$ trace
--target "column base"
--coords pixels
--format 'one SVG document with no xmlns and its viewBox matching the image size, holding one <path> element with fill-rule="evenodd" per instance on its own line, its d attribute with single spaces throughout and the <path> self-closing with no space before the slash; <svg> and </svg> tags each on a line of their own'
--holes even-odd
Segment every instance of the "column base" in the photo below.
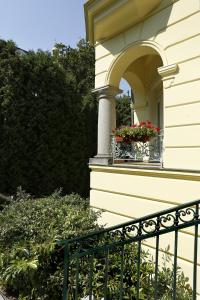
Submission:
<svg viewBox="0 0 200 300">
<path fill-rule="evenodd" d="M 89 159 L 89 164 L 94 165 L 111 165 L 113 162 L 113 160 L 111 156 L 102 155 L 98 155 L 94 157 Z"/>
</svg>

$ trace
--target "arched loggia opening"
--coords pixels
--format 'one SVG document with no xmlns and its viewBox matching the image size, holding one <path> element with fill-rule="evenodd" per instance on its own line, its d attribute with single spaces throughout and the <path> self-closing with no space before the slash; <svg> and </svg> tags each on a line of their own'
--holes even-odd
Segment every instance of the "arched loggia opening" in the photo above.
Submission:
<svg viewBox="0 0 200 300">
<path fill-rule="evenodd" d="M 121 79 L 124 78 L 128 83 L 133 92 L 134 112 L 134 122 L 137 123 L 147 120 L 151 121 L 154 125 L 163 129 L 164 125 L 163 106 L 163 86 L 161 77 L 158 72 L 158 68 L 164 65 L 165 61 L 154 45 L 139 44 L 128 48 L 115 60 L 110 68 L 107 78 L 107 82 L 109 85 L 119 87 Z"/>
<path fill-rule="evenodd" d="M 128 143 L 127 147 L 121 141 L 119 136 L 118 142 L 120 143 L 113 147 L 114 151 L 113 157 L 116 162 L 118 161 L 130 159 L 132 161 L 138 161 L 162 163 L 162 146 L 164 122 L 163 87 L 162 79 L 157 69 L 163 66 L 163 60 L 159 52 L 155 48 L 154 46 L 150 45 L 139 44 L 127 49 L 116 59 L 111 67 L 107 77 L 109 85 L 112 86 L 120 87 L 120 83 L 122 78 L 128 82 L 131 91 L 130 104 L 130 114 L 131 124 L 128 122 L 119 125 L 128 125 L 139 124 L 142 122 L 151 122 L 156 128 L 160 128 L 160 133 L 153 139 L 147 140 L 148 142 L 143 143 L 134 142 Z"/>
<path fill-rule="evenodd" d="M 135 123 L 147 120 L 151 121 L 156 126 L 164 128 L 163 105 L 163 87 L 161 78 L 158 72 L 158 68 L 167 64 L 165 57 L 160 49 L 152 42 L 138 42 L 122 51 L 113 61 L 110 67 L 108 65 L 108 70 L 104 86 L 100 87 L 94 91 L 98 93 L 99 103 L 98 128 L 98 143 L 97 156 L 93 159 L 91 159 L 89 163 L 108 164 L 113 162 L 113 157 L 111 154 L 111 144 L 110 142 L 112 133 L 116 126 L 116 105 L 115 96 L 122 92 L 119 88 L 121 78 L 124 78 L 129 84 L 133 92 L 134 98 L 134 119 Z"/>
<path fill-rule="evenodd" d="M 134 99 L 133 94 L 131 87 L 127 81 L 123 78 L 122 78 L 119 85 L 120 89 L 120 90 L 124 91 L 122 93 L 116 96 L 116 127 L 119 127 L 123 125 L 129 126 L 132 124 L 134 124 L 134 114 L 133 103 Z"/>
</svg>

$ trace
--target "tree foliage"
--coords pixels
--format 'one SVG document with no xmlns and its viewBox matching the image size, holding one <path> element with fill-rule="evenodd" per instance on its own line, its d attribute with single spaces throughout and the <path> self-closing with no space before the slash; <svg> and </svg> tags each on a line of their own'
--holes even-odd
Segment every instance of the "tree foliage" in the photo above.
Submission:
<svg viewBox="0 0 200 300">
<path fill-rule="evenodd" d="M 131 105 L 130 97 L 126 96 L 127 95 L 123 95 L 119 97 L 118 97 L 116 101 L 116 113 L 117 127 L 121 127 L 119 126 L 124 125 L 130 126 L 131 124 L 131 112 L 130 103 Z"/>
<path fill-rule="evenodd" d="M 6 193 L 14 193 L 18 185 L 35 195 L 49 194 L 61 185 L 66 193 L 77 192 L 83 195 L 87 195 L 89 190 L 89 181 L 88 158 L 94 155 L 96 150 L 96 139 L 97 107 L 95 98 L 90 91 L 94 84 L 94 49 L 85 42 L 81 40 L 75 49 L 57 43 L 53 56 L 47 52 L 40 51 L 36 52 L 30 51 L 24 55 L 19 52 L 13 42 L 0 40 L 0 154 L 1 158 L 0 165 L 0 191 Z"/>
</svg>

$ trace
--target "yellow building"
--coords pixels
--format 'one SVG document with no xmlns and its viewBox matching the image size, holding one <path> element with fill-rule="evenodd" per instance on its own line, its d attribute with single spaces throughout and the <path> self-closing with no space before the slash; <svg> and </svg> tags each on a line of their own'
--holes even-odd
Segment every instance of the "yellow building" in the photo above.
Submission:
<svg viewBox="0 0 200 300">
<path fill-rule="evenodd" d="M 102 222 L 110 225 L 116 224 L 180 204 L 200 198 L 200 0 L 88 0 L 85 4 L 85 14 L 88 40 L 95 46 L 96 60 L 96 72 L 95 91 L 99 98 L 98 135 L 98 146 L 97 155 L 90 159 L 91 179 L 91 188 L 90 199 L 92 207 L 104 209 Z M 113 159 L 111 148 L 111 140 L 112 130 L 116 127 L 115 96 L 121 92 L 119 86 L 121 78 L 126 79 L 134 92 L 135 99 L 134 106 L 134 117 L 136 121 L 150 120 L 162 129 L 159 158 L 155 161 L 145 162 L 139 162 L 133 159 L 129 161 Z M 190 247 L 192 240 L 192 231 L 180 232 L 180 241 L 183 245 L 178 254 L 181 265 L 188 275 L 190 272 L 190 265 L 192 258 Z M 198 277 L 200 281 L 200 252 L 198 258 Z M 163 248 L 169 244 L 169 239 L 163 242 Z"/>
</svg>

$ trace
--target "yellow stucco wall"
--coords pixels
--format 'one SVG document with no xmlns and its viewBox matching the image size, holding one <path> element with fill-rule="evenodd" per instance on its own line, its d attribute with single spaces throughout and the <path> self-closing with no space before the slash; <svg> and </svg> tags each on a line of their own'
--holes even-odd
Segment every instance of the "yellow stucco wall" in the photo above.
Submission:
<svg viewBox="0 0 200 300">
<path fill-rule="evenodd" d="M 92 171 L 90 184 L 91 190 L 91 206 L 100 207 L 113 213 L 131 218 L 135 218 L 171 207 L 174 205 L 182 204 L 186 202 L 199 199 L 200 183 L 200 173 L 181 172 L 141 169 L 112 166 L 108 167 L 90 166 Z"/>
<path fill-rule="evenodd" d="M 117 36 L 103 43 L 97 43 L 95 49 L 96 47 L 96 87 L 99 87 L 108 83 L 106 76 L 112 62 L 125 49 L 135 42 L 140 41 L 152 41 L 158 44 L 165 54 L 169 65 L 175 62 L 180 62 L 199 55 L 198 48 L 188 47 L 186 51 L 181 52 L 176 50 L 184 49 L 187 44 L 193 43 L 190 39 L 195 39 L 196 46 L 198 42 L 199 30 L 198 26 L 199 22 L 200 5 L 198 0 L 180 0 L 169 6 L 170 1 L 162 1 L 163 5 L 147 19 Z M 102 75 L 103 71 L 105 76 L 99 76 L 98 74 Z M 164 8 L 165 4 L 168 6 Z"/>
<path fill-rule="evenodd" d="M 147 54 L 154 55 L 156 51 L 162 59 L 164 66 L 178 64 L 178 72 L 170 77 L 168 81 L 163 83 L 163 100 L 164 154 L 163 161 L 164 171 L 128 168 L 106 167 L 91 166 L 91 188 L 90 199 L 92 207 L 104 209 L 102 223 L 109 225 L 117 224 L 128 220 L 169 208 L 175 205 L 200 198 L 200 49 L 200 0 L 162 0 L 161 5 L 146 19 L 109 40 L 96 43 L 96 71 L 95 89 L 109 84 L 118 87 L 121 77 L 125 73 L 127 78 L 131 80 L 131 69 L 129 74 L 127 69 L 137 58 Z M 179 235 L 180 245 L 178 254 L 180 264 L 186 274 L 192 278 L 192 269 L 191 265 L 192 257 L 193 233 L 189 229 Z M 145 96 L 139 104 L 144 117 L 147 113 Z M 161 247 L 164 249 L 174 239 L 170 237 L 163 239 Z M 198 278 L 200 282 L 200 250 L 198 255 Z M 135 76 L 140 76 L 140 67 L 135 67 Z M 146 93 L 137 84 L 138 94 Z M 147 246 L 154 248 L 154 241 L 149 241 Z M 167 167 L 175 171 L 166 171 Z M 198 288 L 200 294 L 200 283 Z M 138 78 L 134 78 L 135 83 Z"/>
<path fill-rule="evenodd" d="M 96 44 L 96 78 L 95 87 L 97 88 L 109 84 L 118 85 L 125 68 L 133 61 L 130 60 L 135 58 L 143 51 L 141 47 L 137 47 L 137 45 L 146 45 L 155 49 L 161 55 L 164 65 L 178 64 L 179 71 L 167 85 L 164 85 L 164 133 L 164 167 L 168 168 L 191 169 L 200 170 L 200 155 L 198 155 L 200 148 L 200 135 L 199 131 L 200 121 L 199 115 L 200 111 L 200 52 L 199 48 L 200 40 L 200 4 L 199 0 L 181 0 L 177 1 L 163 0 L 161 4 L 148 18 L 131 28 L 107 41 Z M 130 50 L 130 54 L 121 59 L 121 57 Z M 147 112 L 143 109 L 143 115 L 145 120 Z M 131 52 L 130 49 L 136 49 Z"/>
<path fill-rule="evenodd" d="M 107 226 L 118 224 L 146 215 L 170 208 L 176 205 L 199 199 L 200 183 L 200 174 L 196 173 L 182 172 L 178 172 L 153 170 L 116 167 L 117 166 L 109 167 L 91 166 L 91 187 L 90 200 L 91 206 L 95 209 L 103 208 L 101 223 Z M 189 228 L 179 232 L 178 245 L 178 250 L 179 264 L 184 272 L 190 279 L 192 283 L 192 271 L 193 273 L 192 263 L 193 259 L 194 229 Z M 173 254 L 174 240 L 174 232 L 161 237 L 160 244 L 160 249 L 166 249 L 169 244 L 171 253 Z M 149 239 L 144 242 L 154 255 L 155 249 L 155 239 Z M 200 277 L 200 250 L 198 253 L 198 281 Z M 200 283 L 197 288 L 200 294 Z M 200 242 L 200 232 L 199 234 L 199 244 Z M 163 256 L 161 252 L 160 257 Z"/>
</svg>

